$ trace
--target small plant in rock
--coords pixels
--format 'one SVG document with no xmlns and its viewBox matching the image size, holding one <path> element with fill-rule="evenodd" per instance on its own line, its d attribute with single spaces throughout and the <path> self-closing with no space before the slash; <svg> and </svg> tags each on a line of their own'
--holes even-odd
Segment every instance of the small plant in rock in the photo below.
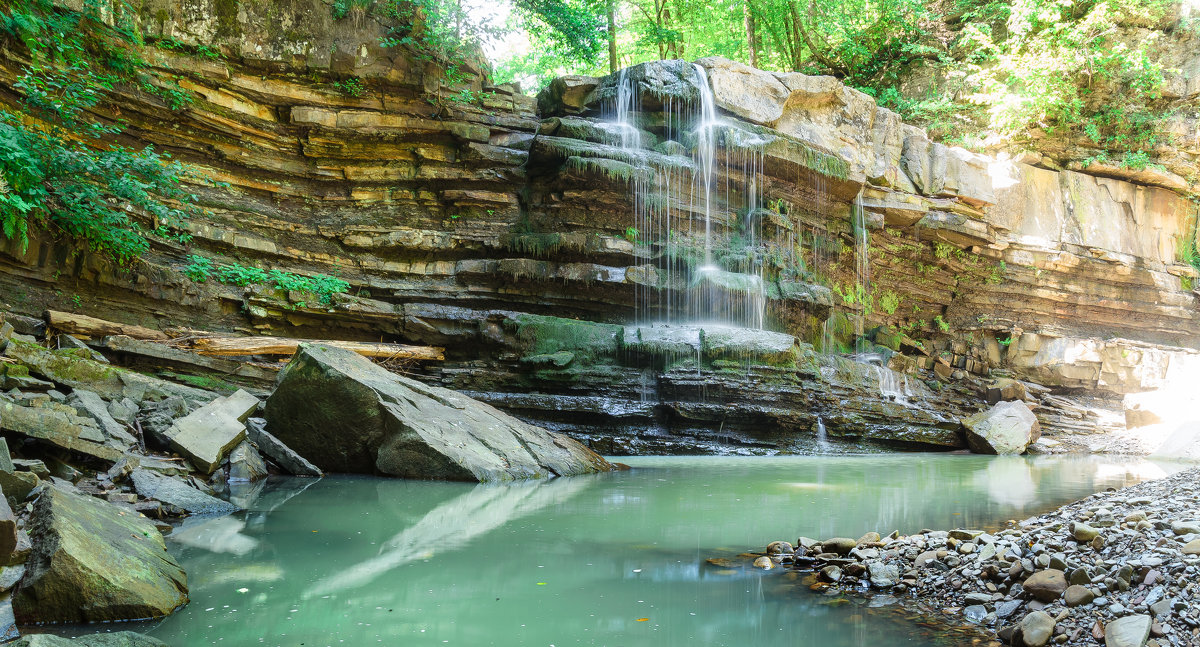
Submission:
<svg viewBox="0 0 1200 647">
<path fill-rule="evenodd" d="M 944 333 L 948 333 L 950 329 L 949 325 L 940 314 L 933 317 L 933 322 L 940 331 Z"/>
<path fill-rule="evenodd" d="M 355 76 L 350 78 L 336 82 L 335 86 L 339 91 L 348 96 L 357 98 L 365 94 L 367 88 L 364 82 Z"/>
</svg>

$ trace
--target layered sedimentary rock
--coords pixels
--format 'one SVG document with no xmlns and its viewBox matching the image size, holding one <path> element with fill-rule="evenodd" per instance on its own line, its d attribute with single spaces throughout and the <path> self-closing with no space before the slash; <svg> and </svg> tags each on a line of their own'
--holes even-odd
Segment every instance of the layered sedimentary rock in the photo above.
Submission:
<svg viewBox="0 0 1200 647">
<path fill-rule="evenodd" d="M 1193 268 L 1175 261 L 1177 247 L 1195 241 L 1194 208 L 1187 197 L 1167 188 L 1039 167 L 1035 158 L 994 159 L 938 144 L 866 96 L 826 77 L 761 72 L 723 59 L 645 64 L 624 73 L 636 86 L 637 151 L 612 138 L 610 106 L 622 77 L 559 79 L 536 100 L 478 75 L 462 86 L 446 87 L 438 69 L 378 42 L 388 29 L 380 20 L 335 20 L 321 1 L 232 6 L 216 0 L 157 0 L 148 4 L 149 58 L 163 78 L 177 77 L 193 102 L 175 111 L 138 92 L 122 92 L 101 112 L 127 121 L 131 141 L 152 143 L 197 166 L 195 188 L 208 212 L 192 221 L 190 248 L 158 243 L 141 263 L 121 269 L 64 241 L 36 239 L 24 253 L 15 241 L 0 241 L 0 286 L 12 311 L 73 310 L 162 330 L 174 326 L 287 336 L 429 344 L 446 347 L 446 362 L 409 365 L 415 378 L 462 391 L 554 429 L 575 433 L 603 451 L 690 451 L 732 443 L 758 450 L 802 448 L 822 423 L 831 435 L 956 448 L 965 443 L 957 420 L 986 406 L 971 379 L 999 370 L 1050 388 L 1029 390 L 1045 435 L 1124 428 L 1121 395 L 1162 387 L 1172 363 L 1191 355 L 1198 331 Z M 727 190 L 704 211 L 690 198 L 639 206 L 635 186 L 652 171 L 686 185 L 695 174 L 697 140 L 664 117 L 681 104 L 696 105 L 708 85 L 720 124 L 715 177 Z M 191 281 L 186 274 L 192 253 L 226 263 L 340 276 L 352 286 L 327 304 L 310 294 Z M 699 289 L 729 300 L 760 299 L 765 333 L 733 335 L 722 324 L 687 322 L 689 295 Z M 16 43 L 4 42 L 0 83 L 11 88 L 25 56 Z M 663 231 L 648 231 L 637 218 L 650 207 L 669 214 Z M 338 84 L 353 77 L 366 88 L 352 97 Z M 749 280 L 740 256 L 748 249 L 758 269 Z M 828 353 L 866 350 L 857 363 Z M 698 242 L 707 221 L 710 241 Z"/>
</svg>

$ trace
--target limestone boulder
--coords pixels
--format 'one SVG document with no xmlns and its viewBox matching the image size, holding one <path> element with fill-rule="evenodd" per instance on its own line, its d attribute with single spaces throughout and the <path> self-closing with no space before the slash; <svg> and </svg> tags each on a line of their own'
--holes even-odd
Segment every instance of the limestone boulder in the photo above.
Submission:
<svg viewBox="0 0 1200 647">
<path fill-rule="evenodd" d="M 1105 646 L 1110 647 L 1144 647 L 1147 643 L 1153 622 L 1151 617 L 1147 615 L 1132 615 L 1119 618 L 1108 623 L 1104 629 Z"/>
<path fill-rule="evenodd" d="M 1024 400 L 1026 396 L 1026 391 L 1025 387 L 1021 382 L 1008 378 L 998 378 L 987 387 L 986 395 L 986 399 L 989 405 L 994 405 L 1002 401 Z"/>
<path fill-rule="evenodd" d="M 153 524 L 117 506 L 86 495 L 51 486 L 45 489 L 34 506 L 31 518 L 32 551 L 26 564 L 26 571 L 13 599 L 14 614 L 20 623 L 70 623 L 114 621 L 163 617 L 187 602 L 186 575 L 173 557 L 167 552 L 164 540 Z"/>
<path fill-rule="evenodd" d="M 499 481 L 590 473 L 614 469 L 611 464 L 573 439 L 525 423 L 490 406 L 444 388 L 430 386 L 396 375 L 353 352 L 315 344 L 303 344 L 280 375 L 278 385 L 266 405 L 267 430 L 325 471 L 381 474 L 409 478 L 476 481 Z"/>
<path fill-rule="evenodd" d="M 998 403 L 990 408 L 962 420 L 966 433 L 968 445 L 973 452 L 985 454 L 1021 454 L 1029 444 L 1037 441 L 1041 435 L 1039 422 L 1036 417 L 1023 401 L 1008 401 Z"/>
<path fill-rule="evenodd" d="M 555 79 L 544 89 L 538 94 L 537 101 L 540 113 L 547 116 L 558 115 L 571 115 L 583 113 L 588 104 L 587 99 L 600 83 L 600 79 L 594 77 L 579 75 L 565 75 Z"/>
</svg>

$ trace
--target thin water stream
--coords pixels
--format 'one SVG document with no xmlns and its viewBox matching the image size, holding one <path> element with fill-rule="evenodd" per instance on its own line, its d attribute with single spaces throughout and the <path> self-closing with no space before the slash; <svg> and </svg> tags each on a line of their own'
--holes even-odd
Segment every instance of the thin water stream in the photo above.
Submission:
<svg viewBox="0 0 1200 647">
<path fill-rule="evenodd" d="M 1102 489 L 1161 474 L 1163 468 L 1140 460 L 910 455 L 887 456 L 630 458 L 631 472 L 494 486 L 337 476 L 314 482 L 288 478 L 240 495 L 250 511 L 222 518 L 190 521 L 169 537 L 170 547 L 188 571 L 192 603 L 149 631 L 175 647 L 207 645 L 313 645 L 623 646 L 923 645 L 948 644 L 934 632 L 858 604 L 839 605 L 788 583 L 780 573 L 707 567 L 704 559 L 760 546 L 773 539 L 862 535 L 869 530 L 912 532 L 923 528 L 994 527 Z"/>
</svg>

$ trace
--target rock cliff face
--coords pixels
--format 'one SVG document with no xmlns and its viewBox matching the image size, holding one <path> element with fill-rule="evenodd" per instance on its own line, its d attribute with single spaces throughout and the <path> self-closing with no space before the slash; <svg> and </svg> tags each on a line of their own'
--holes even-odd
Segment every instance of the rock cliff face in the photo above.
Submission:
<svg viewBox="0 0 1200 647">
<path fill-rule="evenodd" d="M 1029 395 L 1046 437 L 1123 429 L 1121 395 L 1158 388 L 1198 339 L 1194 269 L 1176 261 L 1176 244 L 1195 238 L 1195 209 L 1188 197 L 1167 188 L 1039 167 L 1033 159 L 993 159 L 937 144 L 868 97 L 829 78 L 761 72 L 723 59 L 648 64 L 605 79 L 566 76 L 535 100 L 478 75 L 464 87 L 445 87 L 439 70 L 378 43 L 386 28 L 374 20 L 332 19 L 328 5 L 316 0 L 248 4 L 209 0 L 151 0 L 143 17 L 152 42 L 146 53 L 164 79 L 175 77 L 195 100 L 176 111 L 137 91 L 121 92 L 100 117 L 125 119 L 131 141 L 151 143 L 197 166 L 195 185 L 208 214 L 191 222 L 191 248 L 161 244 L 134 267 L 115 267 L 64 240 L 36 239 L 24 253 L 14 241 L 0 241 L 0 289 L 8 310 L 32 314 L 51 306 L 156 328 L 181 327 L 300 337 L 445 345 L 446 362 L 407 367 L 413 378 L 459 390 L 554 429 L 570 431 L 602 452 L 675 452 L 737 445 L 763 451 L 809 447 L 820 424 L 831 437 L 865 438 L 925 447 L 964 447 L 958 419 L 985 406 L 976 379 L 997 371 L 1042 385 Z M 335 274 L 353 286 L 327 304 L 303 293 L 190 281 L 188 255 L 296 272 Z M 710 87 L 720 125 L 712 178 L 723 188 L 699 208 L 693 182 L 700 159 L 696 125 L 673 121 L 699 102 Z M 610 127 L 623 82 L 634 89 L 634 146 Z M 749 332 L 698 316 L 718 312 L 761 312 L 762 331 Z M 25 53 L 5 41 L 0 76 L 7 100 Z M 367 90 L 351 97 L 337 83 L 358 78 Z M 871 363 L 822 353 L 866 351 Z M 469 103 L 449 99 L 464 89 L 477 93 Z"/>
</svg>

